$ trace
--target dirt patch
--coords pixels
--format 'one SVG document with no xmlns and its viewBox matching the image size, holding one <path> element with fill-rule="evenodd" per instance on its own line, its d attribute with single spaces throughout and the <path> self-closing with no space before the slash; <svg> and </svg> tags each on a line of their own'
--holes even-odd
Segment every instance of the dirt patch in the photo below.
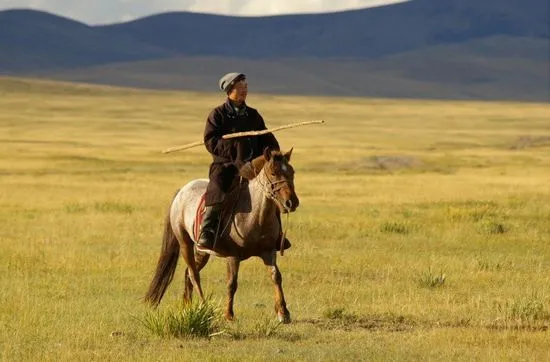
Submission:
<svg viewBox="0 0 550 362">
<path fill-rule="evenodd" d="M 340 172 L 359 172 L 368 171 L 375 172 L 384 171 L 388 172 L 402 170 L 419 169 L 423 168 L 424 164 L 419 158 L 413 156 L 399 155 L 372 155 L 374 156 L 365 157 L 352 161 L 338 164 L 336 163 L 323 163 L 315 165 L 314 169 L 324 171 L 328 170 Z"/>
<path fill-rule="evenodd" d="M 490 330 L 501 331 L 513 331 L 536 332 L 545 332 L 549 330 L 549 326 L 542 324 L 538 325 L 520 324 L 514 324 L 496 323 L 492 323 L 487 325 L 486 324 L 486 328 Z"/>
<path fill-rule="evenodd" d="M 360 316 L 350 315 L 346 314 L 335 318 L 311 319 L 301 321 L 301 322 L 311 324 L 323 329 L 341 329 L 345 330 L 362 329 L 373 331 L 380 331 L 397 332 L 414 330 L 413 329 L 419 325 L 416 321 L 409 317 L 398 315 L 389 314 Z"/>
<path fill-rule="evenodd" d="M 368 168 L 386 170 L 408 169 L 415 168 L 423 166 L 423 162 L 416 157 L 410 156 L 379 156 L 375 155 L 361 159 L 358 163 L 358 166 L 362 168 Z"/>
<path fill-rule="evenodd" d="M 335 318 L 309 319 L 298 321 L 298 322 L 310 324 L 324 330 L 331 330 L 338 329 L 346 331 L 361 330 L 365 330 L 375 332 L 406 332 L 418 329 L 457 328 L 484 328 L 489 330 L 500 331 L 510 330 L 528 332 L 544 332 L 550 330 L 550 326 L 547 322 L 525 323 L 498 321 L 486 322 L 474 322 L 469 318 L 463 318 L 454 320 L 438 321 L 418 320 L 408 316 L 388 314 L 361 316 L 357 316 L 350 314 L 344 314 Z"/>
<path fill-rule="evenodd" d="M 550 146 L 550 136 L 521 136 L 510 144 L 509 147 L 510 149 L 519 150 L 523 149 L 539 147 Z"/>
</svg>

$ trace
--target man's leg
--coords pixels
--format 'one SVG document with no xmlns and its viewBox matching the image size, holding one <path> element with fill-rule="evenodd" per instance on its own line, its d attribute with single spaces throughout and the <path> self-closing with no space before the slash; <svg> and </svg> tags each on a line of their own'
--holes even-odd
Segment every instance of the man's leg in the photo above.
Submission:
<svg viewBox="0 0 550 362">
<path fill-rule="evenodd" d="M 216 239 L 220 220 L 220 216 L 227 191 L 228 191 L 235 176 L 236 169 L 231 166 L 218 165 L 214 164 L 210 167 L 210 180 L 207 188 L 205 200 L 205 214 L 201 226 L 201 231 L 197 242 L 199 248 L 212 250 L 215 246 Z"/>
<path fill-rule="evenodd" d="M 221 203 L 211 205 L 205 207 L 205 213 L 201 225 L 201 229 L 198 241 L 197 242 L 199 248 L 212 250 L 214 248 L 216 240 L 216 235 L 218 230 L 219 220 L 221 209 Z"/>
</svg>

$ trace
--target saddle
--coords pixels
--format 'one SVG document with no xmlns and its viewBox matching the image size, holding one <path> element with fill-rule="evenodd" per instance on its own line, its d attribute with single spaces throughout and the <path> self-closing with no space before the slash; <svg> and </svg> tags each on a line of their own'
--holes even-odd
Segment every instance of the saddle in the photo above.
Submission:
<svg viewBox="0 0 550 362">
<path fill-rule="evenodd" d="M 205 206 L 206 191 L 201 196 L 196 212 L 194 220 L 193 229 L 193 239 L 196 243 L 200 235 L 201 227 L 205 212 L 206 204 Z M 226 200 L 223 202 L 222 207 L 221 217 L 227 213 L 233 211 L 228 209 L 233 208 L 233 203 L 237 201 L 232 197 L 234 192 L 238 192 L 240 187 L 245 185 L 248 181 L 245 179 L 239 180 L 237 177 L 232 184 L 227 194 Z"/>
<path fill-rule="evenodd" d="M 195 216 L 194 220 L 193 229 L 192 228 L 193 233 L 192 237 L 195 244 L 199 238 L 201 229 L 201 225 L 204 217 L 206 207 L 205 203 L 206 191 L 201 195 Z M 284 238 L 284 247 L 281 251 L 281 255 L 283 255 L 285 249 L 290 248 L 290 243 L 283 233 L 282 237 Z M 222 216 L 225 212 L 229 211 L 228 208 L 232 203 L 226 199 L 222 207 Z M 240 186 L 234 184 L 231 189 L 230 193 L 232 193 Z M 279 251 L 279 244 L 274 247 Z M 241 182 L 247 182 L 246 179 Z"/>
</svg>

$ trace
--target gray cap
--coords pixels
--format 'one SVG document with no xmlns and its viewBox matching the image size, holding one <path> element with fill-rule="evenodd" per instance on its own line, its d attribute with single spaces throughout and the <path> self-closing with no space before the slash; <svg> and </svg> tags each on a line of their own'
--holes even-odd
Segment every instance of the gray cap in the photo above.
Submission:
<svg viewBox="0 0 550 362">
<path fill-rule="evenodd" d="M 223 76 L 219 81 L 219 88 L 226 93 L 231 90 L 232 86 L 237 82 L 247 77 L 244 74 L 240 73 L 232 72 L 234 73 L 228 73 Z"/>
</svg>

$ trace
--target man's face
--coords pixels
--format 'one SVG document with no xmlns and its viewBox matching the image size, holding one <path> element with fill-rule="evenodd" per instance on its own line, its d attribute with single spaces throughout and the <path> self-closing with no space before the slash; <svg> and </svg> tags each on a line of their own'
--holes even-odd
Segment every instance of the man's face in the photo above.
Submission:
<svg viewBox="0 0 550 362">
<path fill-rule="evenodd" d="M 247 80 L 243 79 L 236 83 L 231 91 L 228 97 L 232 100 L 240 103 L 245 101 L 247 96 L 248 90 Z"/>
</svg>

